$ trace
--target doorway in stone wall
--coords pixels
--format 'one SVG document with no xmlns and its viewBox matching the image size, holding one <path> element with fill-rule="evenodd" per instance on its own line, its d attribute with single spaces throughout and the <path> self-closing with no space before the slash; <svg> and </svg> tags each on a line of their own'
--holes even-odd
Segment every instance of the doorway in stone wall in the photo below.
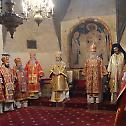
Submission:
<svg viewBox="0 0 126 126">
<path fill-rule="evenodd" d="M 82 22 L 82 21 L 77 25 L 74 27 L 70 34 L 69 39 L 69 58 L 70 68 L 76 69 L 80 69 L 84 67 L 84 65 L 85 61 L 89 54 L 89 47 L 94 41 L 97 47 L 97 55 L 101 57 L 102 58 L 105 65 L 107 65 L 109 60 L 111 47 L 112 43 L 111 33 L 107 25 L 102 21 L 98 19 L 91 18 Z"/>
</svg>

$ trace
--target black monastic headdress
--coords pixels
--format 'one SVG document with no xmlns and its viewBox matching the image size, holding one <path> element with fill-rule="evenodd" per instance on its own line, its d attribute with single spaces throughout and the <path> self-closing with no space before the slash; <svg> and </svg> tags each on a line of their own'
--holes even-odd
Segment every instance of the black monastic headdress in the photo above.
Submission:
<svg viewBox="0 0 126 126">
<path fill-rule="evenodd" d="M 114 54 L 114 48 L 117 47 L 121 53 L 122 52 L 124 55 L 124 60 L 126 65 L 126 53 L 122 47 L 119 43 L 114 43 L 112 46 L 111 55 Z"/>
<path fill-rule="evenodd" d="M 7 53 L 3 53 L 2 56 L 9 56 L 11 55 Z"/>
</svg>

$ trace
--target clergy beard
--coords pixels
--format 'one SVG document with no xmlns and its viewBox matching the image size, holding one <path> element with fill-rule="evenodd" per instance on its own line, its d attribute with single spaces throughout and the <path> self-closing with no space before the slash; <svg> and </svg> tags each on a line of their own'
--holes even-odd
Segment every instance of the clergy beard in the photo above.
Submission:
<svg viewBox="0 0 126 126">
<path fill-rule="evenodd" d="M 57 57 L 59 58 L 56 58 L 56 63 L 59 64 L 60 64 L 62 60 L 61 57 Z"/>
<path fill-rule="evenodd" d="M 5 67 L 8 68 L 9 68 L 9 64 L 5 64 Z"/>
<path fill-rule="evenodd" d="M 90 58 L 93 59 L 95 59 L 97 57 L 96 52 L 91 52 L 90 54 Z"/>
<path fill-rule="evenodd" d="M 119 55 L 120 52 L 118 51 L 113 53 L 117 54 L 115 55 Z"/>
</svg>

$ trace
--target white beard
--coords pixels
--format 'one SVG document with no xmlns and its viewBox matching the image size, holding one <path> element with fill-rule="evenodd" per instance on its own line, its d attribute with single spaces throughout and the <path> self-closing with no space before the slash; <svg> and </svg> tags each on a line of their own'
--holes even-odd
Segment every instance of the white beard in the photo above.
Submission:
<svg viewBox="0 0 126 126">
<path fill-rule="evenodd" d="M 92 59 L 96 59 L 97 57 L 96 51 L 95 53 L 90 53 L 90 58 Z"/>
</svg>

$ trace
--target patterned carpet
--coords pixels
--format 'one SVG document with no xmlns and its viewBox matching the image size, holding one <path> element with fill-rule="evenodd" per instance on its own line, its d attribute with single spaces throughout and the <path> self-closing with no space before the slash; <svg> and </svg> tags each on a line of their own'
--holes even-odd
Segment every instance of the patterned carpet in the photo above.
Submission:
<svg viewBox="0 0 126 126">
<path fill-rule="evenodd" d="M 27 107 L 29 108 L 24 108 L 18 109 L 12 112 L 8 112 L 3 114 L 4 115 L 0 115 L 0 126 L 113 126 L 113 124 L 115 116 L 115 112 L 105 111 L 90 112 L 82 108 L 77 108 L 79 109 L 73 108 L 69 108 L 61 109 L 63 108 L 45 107 Z"/>
<path fill-rule="evenodd" d="M 65 101 L 64 104 L 65 108 L 70 108 L 68 107 L 75 108 L 82 108 L 87 109 L 87 102 L 86 98 L 82 97 L 71 97 L 69 101 Z M 41 98 L 33 100 L 29 100 L 29 105 L 32 106 L 41 106 L 52 107 L 56 105 L 54 104 L 51 102 L 50 103 L 50 98 L 46 97 L 41 97 Z M 110 102 L 106 101 L 105 101 L 99 105 L 99 109 L 102 110 L 116 111 L 117 107 L 115 104 L 110 104 Z M 61 105 L 62 107 L 62 104 Z"/>
<path fill-rule="evenodd" d="M 86 96 L 84 92 L 82 87 L 84 86 L 82 82 L 84 81 L 79 81 L 79 87 L 78 85 L 74 88 L 71 96 L 72 96 L 70 100 L 63 103 L 64 104 L 59 104 L 57 105 L 51 102 L 50 103 L 50 98 L 46 97 L 42 97 L 38 99 L 34 100 L 29 100 L 29 106 L 30 107 L 26 108 L 17 109 L 12 112 L 5 112 L 4 114 L 0 115 L 0 126 L 113 126 L 115 115 L 116 106 L 107 102 L 106 101 L 99 105 L 100 110 L 98 111 L 87 111 L 87 101 L 85 96 Z M 125 118 L 126 116 L 124 116 L 123 119 L 123 124 L 120 126 L 126 126 Z"/>
</svg>

